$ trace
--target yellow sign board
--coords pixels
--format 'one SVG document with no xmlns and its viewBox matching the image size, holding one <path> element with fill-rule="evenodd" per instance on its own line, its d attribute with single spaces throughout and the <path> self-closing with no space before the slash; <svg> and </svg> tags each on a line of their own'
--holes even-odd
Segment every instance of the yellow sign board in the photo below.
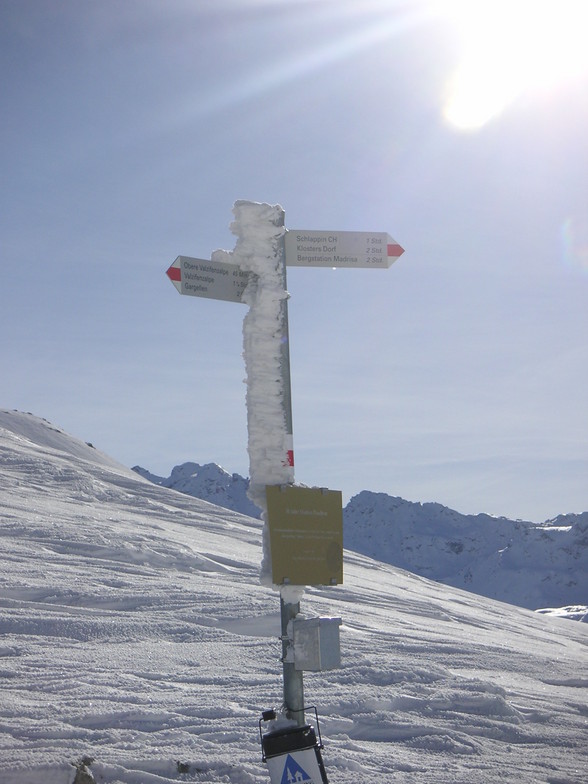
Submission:
<svg viewBox="0 0 588 784">
<path fill-rule="evenodd" d="M 272 569 L 272 579 L 275 584 L 310 585 L 338 584 L 343 582 L 343 541 L 342 496 L 340 491 L 284 485 L 266 486 Z"/>
</svg>

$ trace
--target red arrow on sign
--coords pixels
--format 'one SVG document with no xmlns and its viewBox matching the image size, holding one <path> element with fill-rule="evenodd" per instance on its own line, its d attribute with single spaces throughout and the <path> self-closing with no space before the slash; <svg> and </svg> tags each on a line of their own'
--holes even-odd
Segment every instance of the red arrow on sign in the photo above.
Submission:
<svg viewBox="0 0 588 784">
<path fill-rule="evenodd" d="M 209 298 L 242 303 L 242 296 L 249 280 L 249 272 L 243 271 L 237 265 L 209 260 L 182 256 L 178 256 L 171 266 L 166 270 L 166 274 L 180 294 Z"/>
<path fill-rule="evenodd" d="M 396 244 L 387 244 L 387 256 L 396 259 L 400 257 L 404 253 L 404 249 L 400 245 Z"/>
<path fill-rule="evenodd" d="M 167 269 L 166 273 L 172 282 L 181 282 L 182 277 L 181 274 L 181 269 L 179 266 L 175 266 L 175 262 Z"/>
</svg>

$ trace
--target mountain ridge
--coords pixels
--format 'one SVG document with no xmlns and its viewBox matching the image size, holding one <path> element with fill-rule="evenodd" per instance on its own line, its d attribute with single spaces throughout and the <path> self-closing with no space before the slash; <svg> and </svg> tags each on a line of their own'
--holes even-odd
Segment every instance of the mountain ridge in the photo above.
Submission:
<svg viewBox="0 0 588 784">
<path fill-rule="evenodd" d="M 344 547 L 441 583 L 534 610 L 549 608 L 580 608 L 569 613 L 579 619 L 587 618 L 585 607 L 588 603 L 588 512 L 561 515 L 541 523 L 492 516 L 488 514 L 466 515 L 434 502 L 414 502 L 380 492 L 365 490 L 352 497 L 343 510 Z M 259 517 L 260 511 L 247 497 L 248 480 L 237 473 L 230 474 L 216 464 L 187 462 L 174 467 L 169 477 L 159 477 L 136 465 L 132 470 L 154 483 L 253 517 Z"/>
</svg>

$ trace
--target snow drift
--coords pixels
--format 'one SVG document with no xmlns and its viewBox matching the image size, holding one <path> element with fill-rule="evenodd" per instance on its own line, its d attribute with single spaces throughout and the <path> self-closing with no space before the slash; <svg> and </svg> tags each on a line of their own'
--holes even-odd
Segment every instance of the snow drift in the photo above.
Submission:
<svg viewBox="0 0 588 784">
<path fill-rule="evenodd" d="M 31 415 L 0 410 L 0 779 L 3 784 L 71 784 L 80 770 L 103 784 L 170 784 L 174 782 L 229 782 L 233 784 L 267 784 L 269 776 L 260 759 L 258 727 L 260 712 L 281 702 L 278 594 L 259 583 L 261 522 L 148 482 L 91 447 Z M 585 781 L 588 666 L 587 662 L 588 626 L 536 614 L 436 583 L 347 550 L 344 586 L 307 589 L 303 604 L 305 614 L 341 615 L 342 668 L 306 676 L 306 696 L 321 714 L 326 768 L 333 784 L 397 781 L 417 784 L 495 784 L 515 780 L 521 784 L 581 784 Z"/>
<path fill-rule="evenodd" d="M 530 609 L 552 608 L 551 612 L 579 620 L 586 620 L 588 615 L 588 513 L 563 515 L 541 524 L 481 514 L 465 515 L 437 503 L 416 503 L 385 494 L 365 490 L 353 497 L 344 509 L 344 541 L 347 548 L 402 568 L 436 581 Z M 137 466 L 133 470 L 156 483 L 255 517 L 259 516 L 260 510 L 247 497 L 248 480 L 237 474 L 231 475 L 215 464 L 185 463 L 174 468 L 168 478 L 157 477 Z"/>
</svg>

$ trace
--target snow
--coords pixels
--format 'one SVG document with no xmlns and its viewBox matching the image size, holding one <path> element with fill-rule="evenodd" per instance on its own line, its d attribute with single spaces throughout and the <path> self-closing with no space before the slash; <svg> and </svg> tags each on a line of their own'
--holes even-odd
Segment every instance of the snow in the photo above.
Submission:
<svg viewBox="0 0 588 784">
<path fill-rule="evenodd" d="M 566 618 L 573 620 L 588 622 L 588 606 L 582 605 L 571 605 L 567 606 L 554 608 L 539 608 L 537 612 L 562 618 Z"/>
<path fill-rule="evenodd" d="M 265 485 L 287 483 L 293 481 L 293 472 L 286 459 L 292 433 L 288 431 L 285 409 L 282 360 L 283 354 L 282 309 L 288 295 L 284 285 L 284 266 L 278 262 L 278 248 L 284 234 L 283 211 L 278 206 L 238 201 L 233 209 L 236 219 L 230 227 L 238 238 L 234 252 L 218 251 L 213 252 L 213 260 L 230 262 L 254 274 L 243 295 L 243 299 L 250 307 L 243 324 L 244 356 L 247 375 L 248 448 L 250 461 L 250 497 L 261 509 L 265 509 Z"/>
<path fill-rule="evenodd" d="M 542 524 L 493 517 L 485 514 L 465 515 L 436 503 L 416 503 L 385 494 L 365 490 L 353 497 L 344 508 L 344 542 L 348 548 L 440 582 L 531 609 L 539 609 L 577 620 L 586 620 L 587 614 L 582 609 L 588 598 L 588 512 L 562 515 Z M 230 475 L 219 466 L 185 463 L 174 468 L 167 479 L 154 476 L 144 469 L 134 468 L 138 473 L 158 483 L 252 516 L 260 516 L 260 511 L 246 496 L 248 481 L 237 474 Z"/>
<path fill-rule="evenodd" d="M 230 474 L 217 464 L 209 463 L 202 465 L 192 462 L 185 462 L 173 468 L 169 477 L 165 478 L 154 474 L 139 466 L 134 466 L 132 470 L 154 483 L 169 488 L 203 499 L 252 517 L 260 517 L 261 511 L 248 497 L 249 481 L 236 473 Z"/>
<path fill-rule="evenodd" d="M 288 295 L 285 284 L 285 260 L 283 256 L 284 214 L 280 206 L 241 200 L 234 203 L 235 220 L 231 225 L 231 230 L 238 238 L 233 252 L 218 250 L 212 254 L 212 261 L 232 263 L 253 274 L 241 299 L 250 306 L 243 323 L 243 355 L 245 362 L 247 391 L 246 395 L 250 481 L 248 496 L 262 511 L 262 519 L 266 521 L 267 507 L 265 496 L 265 485 L 287 484 L 294 482 L 294 470 L 288 456 L 292 449 L 287 311 L 286 303 Z M 271 560 L 268 530 L 264 527 L 263 537 L 264 551 L 261 567 L 261 581 L 271 582 Z"/>
<path fill-rule="evenodd" d="M 167 784 L 173 782 L 224 782 L 254 784 L 270 781 L 261 757 L 258 723 L 263 710 L 280 705 L 282 697 L 279 603 L 274 590 L 259 583 L 262 522 L 148 482 L 98 451 L 35 416 L 2 410 L 0 414 L 0 781 L 4 784 L 72 784 L 79 769 L 103 784 Z M 588 627 L 487 599 L 430 581 L 348 550 L 345 554 L 345 581 L 341 587 L 307 587 L 303 608 L 305 616 L 341 616 L 341 669 L 305 674 L 306 699 L 320 710 L 326 770 L 333 784 L 386 781 L 426 784 L 492 783 L 515 779 L 522 784 L 580 784 L 585 781 L 588 716 Z"/>
<path fill-rule="evenodd" d="M 583 604 L 588 600 L 588 513 L 563 515 L 544 524 L 540 524 L 485 515 L 462 515 L 439 504 L 429 503 L 413 503 L 381 493 L 363 491 L 349 501 L 344 513 L 346 546 L 350 548 L 444 583 L 532 609 Z"/>
</svg>

